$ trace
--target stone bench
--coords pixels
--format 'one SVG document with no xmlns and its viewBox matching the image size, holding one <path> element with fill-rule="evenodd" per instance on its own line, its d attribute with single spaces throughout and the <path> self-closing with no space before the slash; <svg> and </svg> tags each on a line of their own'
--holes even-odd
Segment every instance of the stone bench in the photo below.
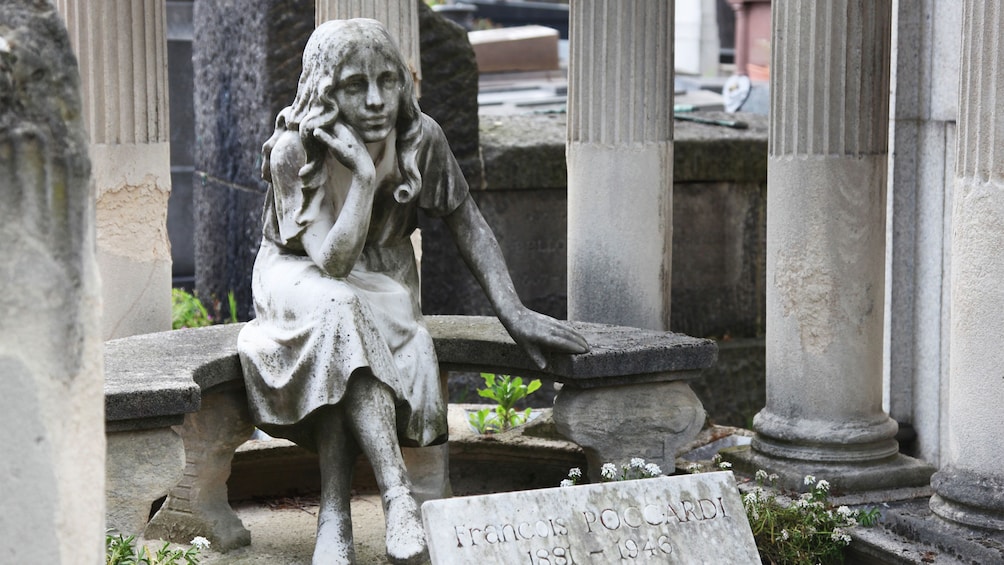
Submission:
<svg viewBox="0 0 1004 565">
<path fill-rule="evenodd" d="M 250 543 L 250 535 L 228 504 L 226 484 L 234 451 L 252 434 L 236 345 L 238 324 L 134 336 L 105 343 L 106 386 L 108 527 L 129 534 L 141 532 L 153 501 L 168 493 L 164 506 L 146 526 L 145 537 L 186 542 L 196 535 L 208 537 L 221 552 Z M 572 323 L 588 340 L 592 351 L 581 355 L 548 355 L 548 368 L 539 371 L 494 317 L 428 316 L 427 320 L 443 372 L 468 370 L 520 375 L 560 383 L 562 387 L 554 402 L 553 417 L 559 432 L 584 449 L 593 479 L 603 462 L 623 463 L 632 457 L 643 457 L 672 473 L 676 451 L 696 436 L 705 419 L 704 408 L 687 383 L 715 362 L 718 349 L 714 341 L 669 333 L 587 323 Z"/>
</svg>

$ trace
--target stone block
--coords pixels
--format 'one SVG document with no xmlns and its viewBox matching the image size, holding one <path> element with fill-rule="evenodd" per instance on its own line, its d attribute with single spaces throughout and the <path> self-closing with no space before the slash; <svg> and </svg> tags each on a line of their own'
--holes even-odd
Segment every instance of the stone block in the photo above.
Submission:
<svg viewBox="0 0 1004 565">
<path fill-rule="evenodd" d="M 701 378 L 690 383 L 695 393 L 701 399 L 710 422 L 719 425 L 751 429 L 753 416 L 766 404 L 766 389 L 765 344 L 763 338 L 741 338 L 724 341 L 718 341 L 718 358 L 715 364 L 702 372 Z"/>
<path fill-rule="evenodd" d="M 477 60 L 479 71 L 483 73 L 509 71 L 535 71 L 558 70 L 559 66 L 558 55 L 558 30 L 536 25 L 522 26 L 473 31 L 469 35 Z"/>
<path fill-rule="evenodd" d="M 208 306 L 213 299 L 225 300 L 228 292 L 233 290 L 238 306 L 238 317 L 243 320 L 253 317 L 253 305 L 250 286 L 251 274 L 261 237 L 261 213 L 266 193 L 242 188 L 198 172 L 195 177 L 194 202 L 196 230 L 195 241 L 196 289 L 198 295 Z"/>
<path fill-rule="evenodd" d="M 474 193 L 474 197 L 486 220 L 495 233 L 507 263 L 517 293 L 529 308 L 560 319 L 565 319 L 567 301 L 565 268 L 567 251 L 563 234 L 567 219 L 566 203 L 563 191 L 526 189 L 517 191 L 494 190 Z M 469 315 L 493 315 L 494 311 L 485 294 L 463 261 L 444 222 L 436 220 L 422 221 L 423 251 L 423 270 L 422 303 L 427 314 L 447 313 Z"/>
</svg>

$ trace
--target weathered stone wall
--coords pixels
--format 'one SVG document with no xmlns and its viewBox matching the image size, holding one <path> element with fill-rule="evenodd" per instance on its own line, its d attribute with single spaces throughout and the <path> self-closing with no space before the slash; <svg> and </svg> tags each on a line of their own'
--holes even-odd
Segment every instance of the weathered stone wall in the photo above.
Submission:
<svg viewBox="0 0 1004 565">
<path fill-rule="evenodd" d="M 3 291 L 0 297 L 0 418 L 3 424 L 0 451 L 0 561 L 6 563 L 103 564 L 104 462 L 102 367 L 99 317 L 100 301 L 95 250 L 95 198 L 91 181 L 87 137 L 82 120 L 79 72 L 65 28 L 50 2 L 34 0 L 0 2 L 0 242 L 0 279 Z"/>
<path fill-rule="evenodd" d="M 763 331 L 766 198 L 766 119 L 758 116 L 746 116 L 752 127 L 743 131 L 686 123 L 677 125 L 675 156 L 672 312 L 671 330 L 699 336 L 762 337 Z M 474 191 L 475 198 L 500 241 L 521 298 L 532 307 L 563 319 L 566 312 L 566 213 L 565 116 L 553 115 L 481 116 L 481 136 L 485 189 Z M 423 223 L 423 309 L 430 314 L 492 314 L 490 306 L 464 265 L 440 221 Z"/>
</svg>

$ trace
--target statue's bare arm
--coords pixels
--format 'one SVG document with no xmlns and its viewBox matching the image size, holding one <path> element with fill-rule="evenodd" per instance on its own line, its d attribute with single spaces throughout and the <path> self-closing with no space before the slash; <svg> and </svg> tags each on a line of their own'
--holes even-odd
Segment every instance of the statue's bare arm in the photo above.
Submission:
<svg viewBox="0 0 1004 565">
<path fill-rule="evenodd" d="M 365 145 L 356 133 L 343 124 L 337 123 L 331 133 L 320 129 L 315 130 L 314 136 L 330 148 L 335 156 L 353 173 L 347 197 L 335 223 L 316 221 L 305 230 L 301 240 L 308 255 L 323 270 L 330 275 L 339 278 L 347 276 L 358 259 L 364 245 L 370 222 L 375 191 L 375 173 L 372 159 L 366 151 Z"/>
<path fill-rule="evenodd" d="M 588 345 L 583 337 L 571 328 L 567 323 L 533 311 L 524 306 L 517 295 L 498 243 L 472 198 L 469 194 L 460 206 L 444 218 L 455 239 L 462 256 L 491 301 L 501 321 L 515 341 L 524 348 L 538 366 L 544 368 L 546 364 L 543 350 L 573 353 L 582 353 L 588 351 Z"/>
</svg>

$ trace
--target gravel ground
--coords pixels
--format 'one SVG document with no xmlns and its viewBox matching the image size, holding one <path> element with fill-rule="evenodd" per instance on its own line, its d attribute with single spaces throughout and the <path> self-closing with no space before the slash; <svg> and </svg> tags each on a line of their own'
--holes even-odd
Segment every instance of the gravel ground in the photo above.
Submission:
<svg viewBox="0 0 1004 565">
<path fill-rule="evenodd" d="M 204 553 L 205 559 L 200 563 L 207 565 L 310 565 L 316 525 L 317 503 L 315 499 L 284 499 L 235 504 L 234 509 L 251 533 L 252 545 L 223 555 L 210 550 Z M 390 565 L 384 553 L 384 524 L 380 498 L 377 494 L 355 495 L 351 501 L 357 564 Z"/>
</svg>

